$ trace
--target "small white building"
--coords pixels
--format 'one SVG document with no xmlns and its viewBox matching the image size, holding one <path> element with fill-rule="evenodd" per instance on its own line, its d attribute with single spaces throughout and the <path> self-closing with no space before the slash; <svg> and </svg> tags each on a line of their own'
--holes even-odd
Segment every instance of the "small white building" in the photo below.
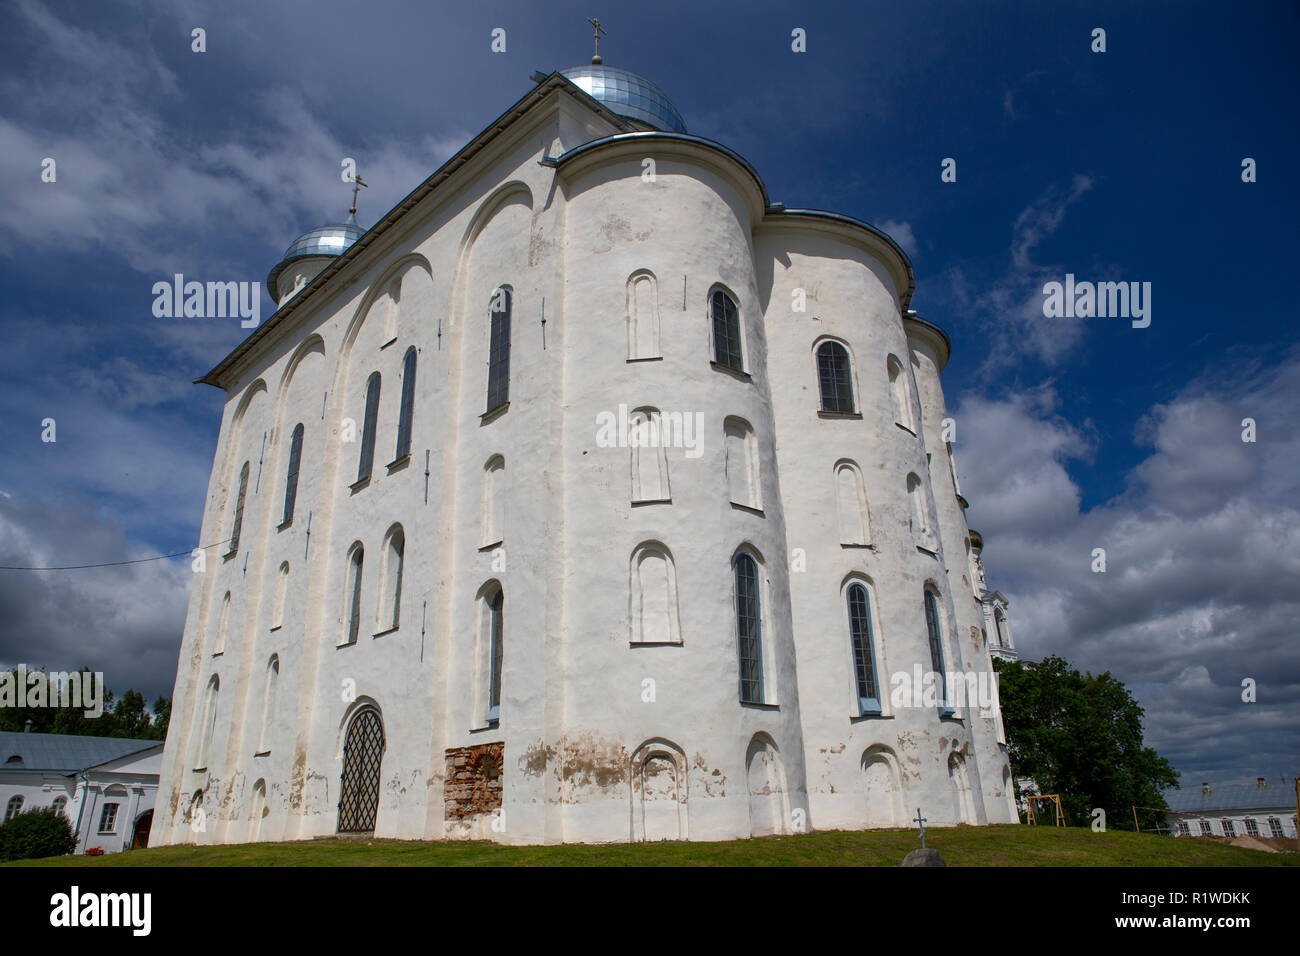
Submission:
<svg viewBox="0 0 1300 956">
<path fill-rule="evenodd" d="M 161 768 L 163 745 L 161 741 L 57 734 L 0 732 L 0 799 L 5 821 L 20 813 L 42 808 L 55 808 L 70 820 L 77 838 L 77 854 L 96 847 L 107 853 L 147 846 Z"/>
<path fill-rule="evenodd" d="M 1199 789 L 1170 788 L 1162 792 L 1169 810 L 1167 816 L 1170 830 L 1174 836 L 1205 836 L 1228 837 L 1247 836 L 1285 838 L 1297 838 L 1297 804 L 1294 786 L 1284 780 L 1270 786 L 1266 778 L 1258 777 L 1255 784 L 1213 786 L 1204 782 Z"/>
</svg>

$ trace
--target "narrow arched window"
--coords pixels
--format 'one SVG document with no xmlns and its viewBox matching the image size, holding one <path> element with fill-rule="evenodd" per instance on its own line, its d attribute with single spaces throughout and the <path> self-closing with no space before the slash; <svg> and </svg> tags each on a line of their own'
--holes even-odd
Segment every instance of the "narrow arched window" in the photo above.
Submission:
<svg viewBox="0 0 1300 956">
<path fill-rule="evenodd" d="M 485 547 L 501 543 L 504 539 L 505 473 L 504 458 L 496 454 L 485 464 L 481 521 L 483 531 L 481 545 Z"/>
<path fill-rule="evenodd" d="M 912 415 L 910 394 L 905 371 L 900 361 L 895 356 L 889 355 L 887 361 L 888 375 L 895 422 L 912 432 L 916 431 Z"/>
<path fill-rule="evenodd" d="M 349 553 L 346 589 L 346 644 L 355 643 L 358 638 L 361 613 L 361 588 L 364 554 L 363 546 L 358 541 Z"/>
<path fill-rule="evenodd" d="M 951 712 L 950 700 L 941 639 L 941 619 L 935 592 L 927 588 L 924 593 L 925 614 L 932 668 L 939 693 L 939 705 L 941 712 Z"/>
<path fill-rule="evenodd" d="M 911 529 L 915 539 L 920 546 L 932 549 L 933 545 L 928 518 L 928 509 L 921 480 L 915 473 L 910 473 L 905 480 L 911 513 Z"/>
<path fill-rule="evenodd" d="M 6 822 L 12 819 L 20 813 L 25 799 L 20 795 L 15 795 L 10 798 L 6 806 L 5 817 Z"/>
<path fill-rule="evenodd" d="M 733 299 L 721 290 L 715 290 L 711 296 L 711 309 L 715 363 L 738 372 L 743 371 L 742 354 L 738 308 Z"/>
<path fill-rule="evenodd" d="M 292 432 L 286 483 L 282 523 L 287 523 L 293 519 L 299 475 L 304 431 L 303 423 L 298 423 Z"/>
<path fill-rule="evenodd" d="M 215 732 L 218 694 L 219 690 L 219 678 L 214 674 L 207 687 L 202 721 L 199 727 L 199 744 L 196 757 L 195 768 L 200 769 L 206 768 L 208 763 L 210 746 Z"/>
<path fill-rule="evenodd" d="M 627 292 L 628 358 L 634 360 L 660 357 L 660 328 L 656 280 L 649 272 L 638 272 L 629 279 Z"/>
<path fill-rule="evenodd" d="M 489 370 L 486 411 L 490 412 L 507 403 L 508 397 L 512 297 L 509 289 L 501 288 L 493 295 L 490 316 Z"/>
<path fill-rule="evenodd" d="M 229 550 L 231 554 L 235 553 L 238 549 L 242 525 L 247 487 L 250 471 L 250 462 L 246 461 L 243 465 L 240 472 L 238 490 L 230 540 Z"/>
<path fill-rule="evenodd" d="M 67 798 L 60 796 L 53 801 L 52 808 L 57 813 L 61 815 L 66 815 Z"/>
<path fill-rule="evenodd" d="M 735 558 L 734 567 L 736 617 L 740 679 L 740 701 L 750 703 L 763 703 L 763 693 L 761 615 L 758 572 L 756 563 L 750 555 L 742 553 Z"/>
<path fill-rule="evenodd" d="M 371 477 L 373 465 L 381 387 L 381 377 L 379 372 L 373 372 L 367 382 L 362 439 L 361 443 L 357 482 L 363 481 Z"/>
<path fill-rule="evenodd" d="M 405 540 L 403 529 L 399 525 L 390 531 L 387 541 L 380 606 L 381 610 L 380 628 L 385 630 L 395 628 L 399 626 Z"/>
<path fill-rule="evenodd" d="M 487 696 L 486 721 L 494 727 L 499 722 L 501 697 L 503 660 L 503 591 L 498 587 L 485 596 L 485 626 L 487 642 Z"/>
<path fill-rule="evenodd" d="M 632 502 L 648 502 L 667 501 L 670 497 L 668 464 L 660 411 L 654 408 L 638 408 L 631 414 L 629 440 L 631 460 Z"/>
<path fill-rule="evenodd" d="M 227 591 L 224 595 L 219 612 L 216 637 L 213 650 L 214 657 L 224 652 L 229 620 L 229 613 L 231 601 L 231 592 Z"/>
<path fill-rule="evenodd" d="M 415 391 L 417 354 L 415 349 L 411 348 L 406 353 L 403 364 L 401 400 L 394 461 L 400 460 L 410 453 Z"/>
<path fill-rule="evenodd" d="M 272 655 L 267 667 L 264 688 L 264 696 L 260 724 L 258 750 L 259 754 L 270 753 L 270 731 L 274 721 L 275 703 L 279 672 L 279 662 L 278 655 Z"/>
<path fill-rule="evenodd" d="M 854 410 L 848 351 L 839 342 L 827 341 L 817 348 L 817 363 L 822 411 L 832 413 L 852 413 Z"/>
<path fill-rule="evenodd" d="M 724 464 L 730 500 L 735 505 L 762 511 L 761 489 L 757 440 L 752 427 L 742 419 L 730 417 L 724 421 L 725 460 Z"/>
<path fill-rule="evenodd" d="M 272 629 L 282 628 L 287 592 L 287 587 L 290 569 L 288 561 L 281 563 L 278 571 L 273 609 Z"/>
<path fill-rule="evenodd" d="M 870 526 L 869 515 L 861 473 L 853 462 L 843 461 L 836 465 L 835 477 L 840 543 L 844 545 L 866 545 L 870 543 Z"/>
<path fill-rule="evenodd" d="M 860 714 L 880 714 L 881 708 L 875 670 L 873 640 L 869 600 L 866 587 L 859 583 L 854 583 L 847 589 L 847 597 L 855 679 Z"/>
<path fill-rule="evenodd" d="M 639 546 L 633 551 L 630 577 L 631 603 L 630 639 L 632 644 L 652 644 L 681 643 L 676 576 L 672 558 L 667 549 L 657 543 L 651 542 Z"/>
</svg>

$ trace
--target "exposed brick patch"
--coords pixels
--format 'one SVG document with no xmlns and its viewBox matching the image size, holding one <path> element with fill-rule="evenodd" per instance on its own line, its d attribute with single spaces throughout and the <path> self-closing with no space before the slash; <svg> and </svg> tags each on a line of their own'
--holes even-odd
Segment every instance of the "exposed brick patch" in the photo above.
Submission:
<svg viewBox="0 0 1300 956">
<path fill-rule="evenodd" d="M 504 765 L 504 742 L 495 742 L 459 748 L 450 748 L 445 751 L 446 773 L 444 788 L 445 819 L 461 819 L 491 812 L 502 807 L 502 769 Z"/>
</svg>

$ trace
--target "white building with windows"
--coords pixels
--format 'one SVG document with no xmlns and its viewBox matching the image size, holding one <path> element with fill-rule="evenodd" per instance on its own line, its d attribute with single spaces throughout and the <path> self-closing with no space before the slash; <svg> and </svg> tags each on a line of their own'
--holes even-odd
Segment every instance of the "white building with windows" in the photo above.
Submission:
<svg viewBox="0 0 1300 956">
<path fill-rule="evenodd" d="M 1161 792 L 1168 808 L 1167 819 L 1171 833 L 1176 836 L 1189 837 L 1213 836 L 1230 838 L 1244 836 L 1296 839 L 1297 835 L 1297 799 L 1294 785 L 1283 779 L 1270 785 L 1266 778 L 1260 776 L 1254 784 L 1211 785 L 1205 782 L 1197 789 L 1170 788 Z"/>
<path fill-rule="evenodd" d="M 1017 820 L 996 700 L 964 690 L 991 686 L 991 659 L 977 570 L 951 455 L 940 375 L 951 351 L 946 334 L 910 310 L 915 278 L 907 255 L 882 231 L 849 217 L 773 203 L 756 169 L 726 146 L 692 135 L 664 93 L 642 76 L 598 64 L 534 78 L 534 87 L 367 231 L 350 219 L 297 239 L 269 277 L 278 311 L 201 380 L 228 394 L 201 530 L 210 555 L 194 583 L 180 656 L 154 843 L 295 840 L 346 831 L 405 838 L 475 837 L 517 843 L 724 839 L 819 829 L 906 826 L 919 806 L 931 826 Z"/>
<path fill-rule="evenodd" d="M 22 812 L 53 807 L 70 820 L 77 842 L 76 853 L 96 848 L 110 853 L 148 845 L 163 753 L 163 743 L 153 740 L 36 733 L 0 732 L 0 799 L 5 821 Z"/>
</svg>

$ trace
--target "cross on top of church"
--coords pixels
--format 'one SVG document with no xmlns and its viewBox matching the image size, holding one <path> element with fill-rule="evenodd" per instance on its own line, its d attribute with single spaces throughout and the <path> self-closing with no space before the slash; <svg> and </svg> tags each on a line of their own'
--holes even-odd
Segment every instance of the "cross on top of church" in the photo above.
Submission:
<svg viewBox="0 0 1300 956">
<path fill-rule="evenodd" d="M 364 187 L 368 188 L 368 184 L 364 183 L 359 172 L 353 174 L 353 184 L 354 182 L 352 204 L 349 211 L 350 215 L 355 215 L 356 211 L 356 202 L 358 194 L 360 188 Z"/>
<path fill-rule="evenodd" d="M 599 40 L 602 35 L 607 35 L 605 31 L 601 28 L 599 18 L 587 18 L 594 28 L 595 53 L 592 60 L 592 65 L 600 65 L 602 62 L 599 52 Z"/>
<path fill-rule="evenodd" d="M 920 838 L 922 849 L 925 849 L 925 832 L 924 823 L 926 822 L 926 818 L 922 817 L 920 808 L 918 806 L 917 811 L 917 815 L 913 821 L 918 823 L 920 830 L 919 838 Z"/>
</svg>

